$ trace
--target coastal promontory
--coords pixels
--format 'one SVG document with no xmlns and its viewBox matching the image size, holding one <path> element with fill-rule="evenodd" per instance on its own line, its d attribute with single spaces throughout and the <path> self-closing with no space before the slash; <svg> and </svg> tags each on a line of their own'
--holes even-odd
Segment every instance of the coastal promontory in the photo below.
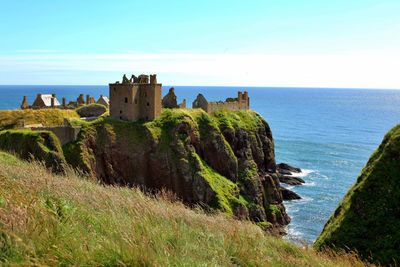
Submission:
<svg viewBox="0 0 400 267">
<path fill-rule="evenodd" d="M 400 262 L 400 147 L 400 125 L 397 125 L 387 133 L 377 150 L 373 153 L 368 162 L 362 171 L 355 184 L 348 192 L 334 213 L 325 226 L 323 231 L 316 241 L 315 246 L 319 249 L 328 248 L 341 249 L 355 251 L 366 260 L 385 265 L 395 265 Z"/>
<path fill-rule="evenodd" d="M 13 146 L 12 138 L 37 141 L 39 147 L 49 155 L 57 155 L 56 160 L 50 159 L 45 163 L 60 171 L 66 169 L 63 165 L 67 165 L 81 171 L 89 178 L 107 185 L 133 186 L 142 188 L 149 193 L 165 190 L 172 192 L 179 199 L 189 206 L 199 206 L 208 211 L 218 210 L 240 219 L 249 219 L 265 229 L 280 233 L 290 221 L 283 204 L 282 191 L 276 166 L 272 133 L 266 121 L 256 112 L 248 110 L 235 111 L 231 110 L 220 110 L 210 114 L 200 109 L 164 109 L 159 117 L 151 121 L 125 121 L 105 116 L 88 122 L 74 117 L 66 118 L 68 126 L 61 129 L 78 128 L 80 133 L 71 141 L 62 140 L 63 145 L 61 150 L 57 139 L 50 131 L 35 131 L 28 129 L 15 130 L 11 120 L 8 124 L 0 139 L 3 145 L 2 149 L 21 155 L 30 154 L 38 160 L 47 160 L 40 154 L 36 155 L 37 149 L 31 149 L 27 146 L 23 147 L 25 151 L 21 151 L 22 147 Z M 47 124 L 40 109 L 20 111 L 29 114 L 29 123 L 35 123 L 35 115 L 43 124 Z M 62 112 L 50 110 L 46 113 L 54 120 L 55 116 L 63 116 Z M 56 144 L 57 149 L 53 151 L 50 141 Z"/>
</svg>

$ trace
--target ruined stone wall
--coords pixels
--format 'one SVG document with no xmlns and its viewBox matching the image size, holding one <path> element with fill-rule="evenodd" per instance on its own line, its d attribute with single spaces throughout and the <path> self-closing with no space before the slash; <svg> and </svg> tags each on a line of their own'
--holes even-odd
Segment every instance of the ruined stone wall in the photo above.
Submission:
<svg viewBox="0 0 400 267">
<path fill-rule="evenodd" d="M 217 110 L 228 109 L 235 110 L 239 110 L 239 104 L 236 100 L 235 102 L 210 102 L 208 103 L 208 107 L 207 112 L 209 113 L 213 112 Z"/>
<path fill-rule="evenodd" d="M 77 140 L 78 135 L 81 129 L 81 127 L 77 126 L 55 126 L 51 127 L 34 127 L 30 128 L 31 130 L 36 131 L 50 131 L 54 133 L 59 139 L 62 145 L 64 145 L 73 141 Z"/>
<path fill-rule="evenodd" d="M 239 91 L 238 93 L 238 97 L 236 98 L 229 98 L 224 102 L 220 101 L 216 102 L 208 102 L 202 94 L 199 94 L 193 103 L 192 107 L 195 108 L 200 108 L 207 112 L 207 113 L 211 113 L 215 111 L 224 109 L 235 110 L 248 110 L 249 108 L 249 101 L 248 94 L 247 92 L 243 92 L 243 93 Z"/>
</svg>

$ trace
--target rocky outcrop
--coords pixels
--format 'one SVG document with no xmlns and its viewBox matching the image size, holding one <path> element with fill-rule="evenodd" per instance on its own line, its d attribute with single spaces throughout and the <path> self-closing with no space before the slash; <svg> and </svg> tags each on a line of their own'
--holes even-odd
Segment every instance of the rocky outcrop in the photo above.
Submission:
<svg viewBox="0 0 400 267">
<path fill-rule="evenodd" d="M 283 200 L 298 200 L 302 198 L 296 193 L 286 188 L 282 187 L 281 186 L 280 191 L 282 195 Z"/>
<path fill-rule="evenodd" d="M 288 164 L 284 163 L 281 163 L 277 164 L 277 169 L 278 173 L 282 174 L 283 175 L 290 175 L 294 173 L 301 173 L 301 169 L 296 167 L 294 167 Z"/>
<path fill-rule="evenodd" d="M 302 179 L 298 177 L 289 176 L 287 175 L 283 175 L 279 174 L 279 180 L 282 184 L 283 183 L 290 185 L 301 185 L 305 183 L 306 182 Z"/>
<path fill-rule="evenodd" d="M 372 155 L 367 164 L 363 169 L 355 184 L 346 195 L 334 213 L 326 224 L 321 234 L 318 238 L 315 243 L 316 248 L 323 249 L 327 247 L 331 248 L 357 251 L 363 259 L 368 260 L 384 265 L 391 265 L 396 266 L 400 261 L 400 147 L 400 124 L 390 131 L 384 138 L 382 143 Z"/>
<path fill-rule="evenodd" d="M 82 169 L 103 183 L 133 186 L 141 186 L 149 190 L 167 189 L 173 192 L 187 205 L 200 205 L 206 208 L 219 209 L 240 218 L 247 218 L 256 222 L 267 222 L 271 225 L 278 227 L 288 224 L 290 220 L 282 203 L 283 199 L 276 170 L 272 133 L 268 125 L 257 113 L 250 111 L 221 111 L 211 115 L 199 110 L 168 109 L 163 111 L 161 117 L 151 122 L 141 123 L 124 122 L 112 119 L 106 119 L 85 126 L 81 132 L 78 141 L 65 147 L 66 158 L 71 164 Z"/>
</svg>

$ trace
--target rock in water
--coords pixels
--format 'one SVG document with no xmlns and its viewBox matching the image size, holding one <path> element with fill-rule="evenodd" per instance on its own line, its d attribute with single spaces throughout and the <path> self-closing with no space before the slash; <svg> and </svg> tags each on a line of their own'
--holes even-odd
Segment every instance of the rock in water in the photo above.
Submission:
<svg viewBox="0 0 400 267">
<path fill-rule="evenodd" d="M 367 164 L 363 169 L 355 184 L 346 195 L 332 216 L 326 224 L 321 234 L 316 241 L 315 246 L 319 249 L 326 247 L 357 251 L 363 259 L 378 263 L 385 265 L 395 264 L 400 262 L 400 124 L 387 133 L 378 149 L 373 153 Z"/>
<path fill-rule="evenodd" d="M 281 187 L 280 189 L 282 196 L 283 200 L 298 200 L 302 198 L 296 193 L 288 189 Z"/>
<path fill-rule="evenodd" d="M 279 180 L 282 184 L 283 183 L 290 185 L 301 185 L 305 183 L 306 182 L 302 179 L 298 177 L 289 176 L 287 175 L 280 175 L 279 173 Z"/>
<path fill-rule="evenodd" d="M 291 166 L 288 164 L 284 163 L 280 163 L 278 164 L 277 165 L 277 170 L 279 173 L 289 175 L 293 173 L 300 173 L 301 171 L 301 169 L 296 167 Z"/>
</svg>

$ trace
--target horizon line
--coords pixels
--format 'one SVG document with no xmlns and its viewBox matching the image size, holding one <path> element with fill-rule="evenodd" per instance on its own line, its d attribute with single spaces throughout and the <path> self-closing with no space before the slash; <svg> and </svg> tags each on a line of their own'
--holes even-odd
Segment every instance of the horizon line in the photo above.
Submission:
<svg viewBox="0 0 400 267">
<path fill-rule="evenodd" d="M 260 86 L 232 85 L 161 85 L 164 87 L 228 87 L 235 88 L 239 87 L 256 88 L 273 88 L 280 89 L 278 88 L 293 89 L 326 89 L 355 90 L 400 90 L 400 88 L 387 88 L 365 87 L 327 87 L 305 86 Z M 0 84 L 0 87 L 7 86 L 108 86 L 108 84 Z"/>
</svg>

